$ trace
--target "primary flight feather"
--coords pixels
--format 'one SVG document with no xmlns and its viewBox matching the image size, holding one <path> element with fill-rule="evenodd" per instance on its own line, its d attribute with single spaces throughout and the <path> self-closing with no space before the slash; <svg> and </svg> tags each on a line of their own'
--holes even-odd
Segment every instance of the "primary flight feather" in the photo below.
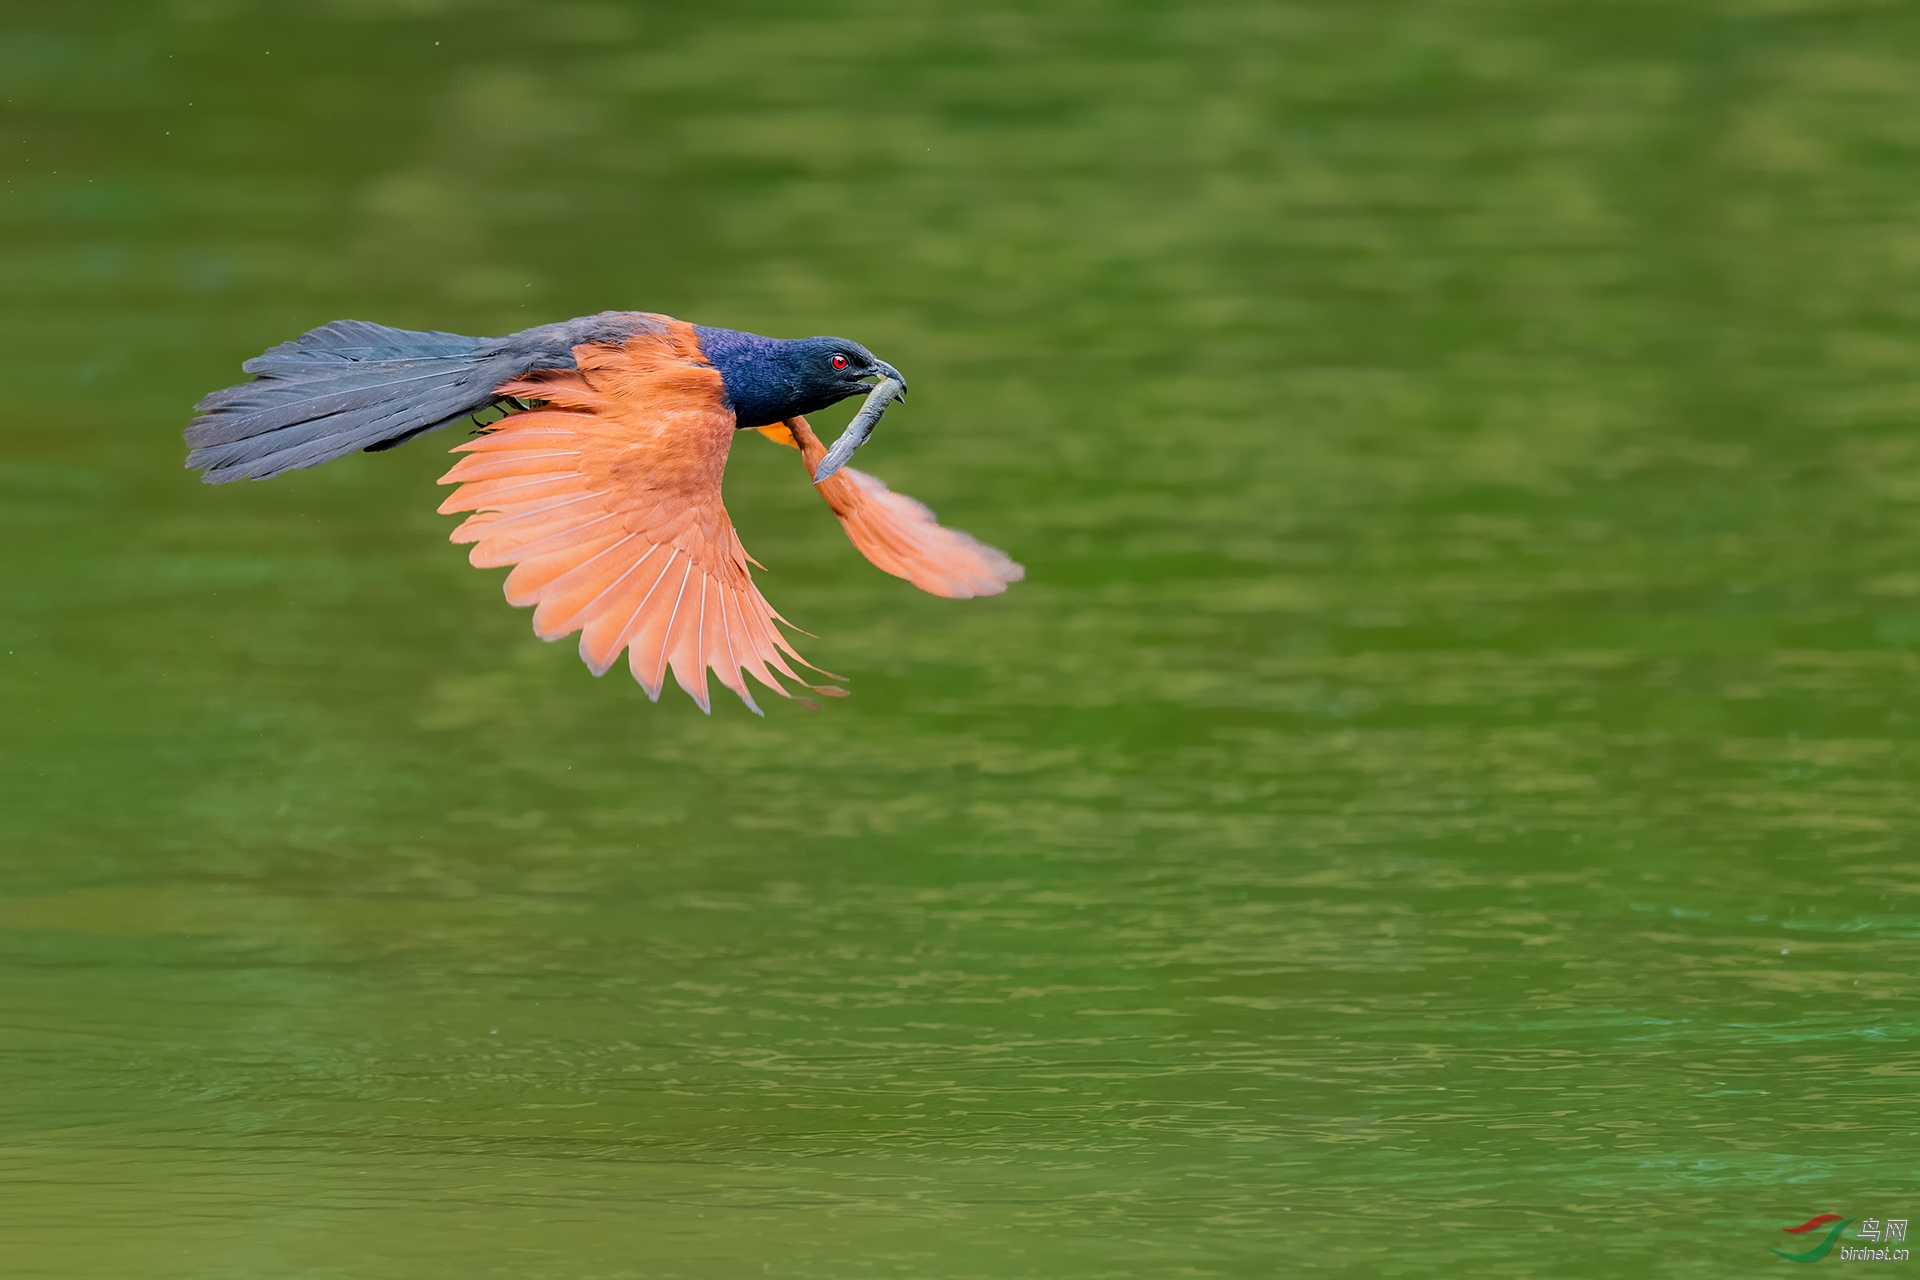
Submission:
<svg viewBox="0 0 1920 1280">
<path fill-rule="evenodd" d="M 403 330 L 357 321 L 334 321 L 243 364 L 254 380 L 207 395 L 187 431 L 188 461 L 209 482 L 264 478 L 364 450 L 377 452 L 495 405 L 509 412 L 453 451 L 464 455 L 440 482 L 458 486 L 439 511 L 471 514 L 451 535 L 478 568 L 513 566 L 503 588 L 510 604 L 534 607 L 533 629 L 547 641 L 578 633 L 581 659 L 599 676 L 625 652 L 632 675 L 656 701 L 668 670 L 703 710 L 710 710 L 708 671 L 758 713 L 746 677 L 788 697 L 782 677 L 824 693 L 843 692 L 802 679 L 792 664 L 808 666 L 775 624 L 784 621 L 759 593 L 720 494 L 733 432 L 748 427 L 799 450 L 810 477 L 856 547 L 876 566 L 935 595 L 959 598 L 1002 593 L 1025 572 L 1003 552 L 938 523 L 924 506 L 843 463 L 893 398 L 904 398 L 905 378 L 858 343 L 831 337 L 785 340 L 695 325 L 651 313 L 609 312 L 495 338 Z M 869 401 L 832 452 L 814 434 L 803 415 L 865 392 Z"/>
</svg>

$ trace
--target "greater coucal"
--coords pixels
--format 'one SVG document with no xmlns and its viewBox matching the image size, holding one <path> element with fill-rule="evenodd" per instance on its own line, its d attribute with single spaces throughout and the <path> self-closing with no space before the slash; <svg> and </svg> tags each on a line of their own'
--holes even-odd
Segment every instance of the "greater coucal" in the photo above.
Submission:
<svg viewBox="0 0 1920 1280">
<path fill-rule="evenodd" d="M 893 398 L 904 398 L 905 378 L 858 343 L 830 336 L 785 341 L 637 312 L 608 312 L 492 338 L 404 330 L 353 320 L 334 321 L 242 364 L 254 380 L 208 394 L 186 432 L 188 463 L 216 483 L 314 466 L 358 450 L 379 451 L 496 406 L 507 413 L 453 452 L 467 454 L 440 481 L 458 485 L 440 512 L 472 512 L 451 534 L 478 568 L 514 566 L 504 585 L 510 604 L 535 606 L 533 629 L 549 642 L 578 631 L 580 656 L 598 676 L 625 650 L 633 676 L 656 701 L 670 665 L 680 686 L 708 712 L 707 669 L 758 713 L 744 674 L 787 697 L 780 675 L 823 693 L 845 692 L 803 680 L 786 659 L 808 666 L 775 625 L 780 619 L 750 580 L 747 557 L 721 501 L 722 475 L 735 429 L 750 428 L 800 451 L 809 474 L 856 547 L 876 566 L 938 596 L 967 597 L 1001 593 L 1025 571 L 1002 552 L 937 522 L 924 505 L 843 464 Z M 829 452 L 802 416 L 864 392 L 869 400 Z"/>
</svg>

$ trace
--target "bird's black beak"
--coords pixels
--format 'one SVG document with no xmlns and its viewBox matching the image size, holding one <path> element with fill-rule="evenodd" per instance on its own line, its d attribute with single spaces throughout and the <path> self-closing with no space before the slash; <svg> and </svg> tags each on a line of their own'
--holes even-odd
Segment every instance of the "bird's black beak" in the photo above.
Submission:
<svg viewBox="0 0 1920 1280">
<path fill-rule="evenodd" d="M 900 372 L 888 363 L 876 359 L 873 363 L 881 380 L 890 379 L 900 384 L 894 398 L 903 402 L 906 398 L 906 380 Z"/>
<path fill-rule="evenodd" d="M 905 379 L 890 365 L 875 359 L 874 365 L 880 379 L 871 389 L 861 408 L 822 460 L 813 476 L 814 483 L 818 484 L 830 477 L 847 463 L 856 449 L 865 442 L 890 403 L 896 399 L 905 400 Z"/>
</svg>

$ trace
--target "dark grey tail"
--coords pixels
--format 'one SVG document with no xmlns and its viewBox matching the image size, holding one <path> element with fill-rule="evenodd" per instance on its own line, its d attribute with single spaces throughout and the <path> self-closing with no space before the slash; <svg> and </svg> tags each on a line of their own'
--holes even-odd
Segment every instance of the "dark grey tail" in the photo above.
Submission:
<svg viewBox="0 0 1920 1280">
<path fill-rule="evenodd" d="M 499 386 L 537 367 L 574 368 L 573 345 L 588 341 L 620 341 L 652 319 L 632 313 L 611 313 L 526 330 L 506 338 L 474 338 L 451 333 L 402 330 L 356 320 L 336 320 L 243 363 L 255 380 L 211 393 L 196 405 L 196 416 L 185 432 L 189 467 L 201 469 L 208 483 L 265 478 L 290 470 L 314 466 L 359 450 L 378 451 L 457 420 L 491 403 Z"/>
</svg>

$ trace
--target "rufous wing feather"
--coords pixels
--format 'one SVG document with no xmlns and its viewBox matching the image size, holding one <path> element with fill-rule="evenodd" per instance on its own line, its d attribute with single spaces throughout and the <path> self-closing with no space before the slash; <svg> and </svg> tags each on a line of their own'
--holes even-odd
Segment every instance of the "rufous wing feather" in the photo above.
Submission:
<svg viewBox="0 0 1920 1280">
<path fill-rule="evenodd" d="M 718 373 L 702 359 L 692 328 L 677 321 L 619 344 L 587 344 L 575 348 L 576 370 L 541 370 L 500 387 L 500 394 L 537 401 L 541 407 L 507 417 L 453 452 L 465 454 L 440 481 L 458 486 L 439 508 L 442 513 L 472 512 L 450 537 L 473 545 L 468 558 L 477 567 L 514 566 L 503 587 L 510 604 L 534 607 L 534 631 L 549 642 L 578 632 L 580 656 L 595 675 L 605 674 L 625 650 L 633 676 L 657 701 L 668 670 L 703 710 L 710 710 L 707 671 L 758 713 L 745 676 L 789 697 L 779 677 L 831 694 L 796 675 L 792 663 L 807 665 L 777 628 L 781 620 L 751 581 L 747 557 L 721 501 L 721 480 L 735 425 Z"/>
<path fill-rule="evenodd" d="M 911 497 L 893 491 L 879 478 L 847 466 L 816 486 L 857 549 L 877 567 L 939 597 L 960 598 L 999 594 L 1024 577 L 1024 568 L 999 549 L 938 523 L 932 511 Z M 759 428 L 764 436 L 799 450 L 810 477 L 828 450 L 801 416 L 779 425 Z"/>
</svg>

